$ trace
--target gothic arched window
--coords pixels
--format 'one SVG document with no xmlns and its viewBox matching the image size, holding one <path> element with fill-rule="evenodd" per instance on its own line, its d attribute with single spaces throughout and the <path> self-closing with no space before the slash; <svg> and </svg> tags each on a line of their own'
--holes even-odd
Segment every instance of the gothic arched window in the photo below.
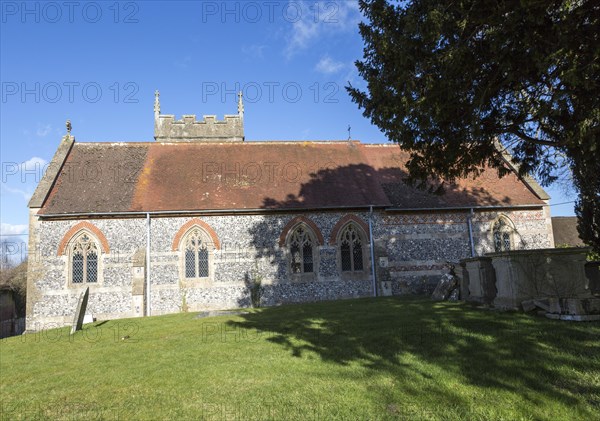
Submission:
<svg viewBox="0 0 600 421">
<path fill-rule="evenodd" d="M 492 229 L 493 237 L 494 251 L 497 252 L 508 251 L 512 249 L 513 242 L 512 238 L 514 231 L 514 229 L 508 220 L 504 217 L 500 217 L 494 224 Z"/>
<path fill-rule="evenodd" d="M 96 242 L 90 234 L 83 232 L 72 241 L 71 246 L 71 269 L 70 271 L 72 283 L 78 284 L 87 283 L 98 283 L 99 256 L 100 250 Z"/>
<path fill-rule="evenodd" d="M 204 231 L 197 227 L 195 227 L 187 234 L 183 243 L 184 273 L 186 279 L 208 278 L 210 273 L 209 256 L 210 249 L 212 248 L 207 235 Z"/>
<path fill-rule="evenodd" d="M 341 268 L 343 272 L 348 272 L 361 271 L 364 269 L 363 248 L 364 243 L 363 238 L 359 233 L 359 228 L 354 224 L 350 223 L 342 230 L 338 242 L 340 249 L 340 254 Z"/>
<path fill-rule="evenodd" d="M 315 242 L 313 237 L 305 225 L 301 224 L 291 232 L 288 238 L 288 246 L 290 255 L 291 274 L 314 273 L 314 246 Z"/>
</svg>

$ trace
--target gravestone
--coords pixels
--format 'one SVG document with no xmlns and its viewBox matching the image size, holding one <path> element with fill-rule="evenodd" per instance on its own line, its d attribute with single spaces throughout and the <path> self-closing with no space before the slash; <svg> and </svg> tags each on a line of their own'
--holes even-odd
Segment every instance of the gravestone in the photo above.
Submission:
<svg viewBox="0 0 600 421">
<path fill-rule="evenodd" d="M 83 291 L 79 299 L 78 305 L 75 313 L 71 330 L 71 335 L 78 331 L 82 329 L 83 322 L 85 315 L 86 310 L 89 296 L 89 287 L 87 287 L 85 291 Z"/>
<path fill-rule="evenodd" d="M 432 295 L 432 300 L 437 301 L 442 301 L 448 299 L 451 293 L 457 286 L 457 281 L 456 277 L 450 274 L 444 274 L 441 278 L 436 287 Z"/>
</svg>

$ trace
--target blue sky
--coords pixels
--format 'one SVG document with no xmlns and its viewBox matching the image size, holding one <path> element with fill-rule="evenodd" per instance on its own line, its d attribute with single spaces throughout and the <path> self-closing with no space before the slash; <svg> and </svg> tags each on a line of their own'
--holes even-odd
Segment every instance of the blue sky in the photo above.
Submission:
<svg viewBox="0 0 600 421">
<path fill-rule="evenodd" d="M 351 102 L 344 88 L 350 81 L 354 86 L 365 87 L 352 64 L 362 57 L 363 44 L 356 25 L 362 18 L 354 1 L 219 1 L 39 2 L 1 1 L 0 76 L 2 87 L 0 126 L 2 177 L 0 210 L 3 236 L 27 233 L 27 202 L 40 178 L 45 164 L 50 161 L 65 130 L 65 121 L 70 118 L 77 141 L 153 141 L 153 101 L 156 88 L 161 92 L 161 112 L 179 117 L 184 114 L 216 114 L 221 120 L 224 114 L 236 114 L 235 91 L 241 89 L 245 95 L 245 132 L 247 140 L 278 139 L 314 140 L 347 138 L 350 124 L 352 138 L 371 143 L 386 143 L 384 135 L 364 118 L 355 104 Z M 547 189 L 554 203 L 570 202 L 575 198 L 556 187 Z M 573 203 L 552 207 L 552 215 L 573 215 Z"/>
</svg>

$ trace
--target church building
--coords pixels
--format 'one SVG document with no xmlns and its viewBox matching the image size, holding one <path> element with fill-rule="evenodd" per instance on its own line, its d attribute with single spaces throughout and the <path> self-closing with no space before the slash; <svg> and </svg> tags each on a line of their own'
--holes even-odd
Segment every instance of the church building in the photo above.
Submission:
<svg viewBox="0 0 600 421">
<path fill-rule="evenodd" d="M 249 306 L 373 296 L 430 293 L 448 262 L 495 251 L 553 247 L 553 239 L 548 196 L 532 178 L 520 179 L 515 171 L 500 179 L 494 169 L 486 169 L 477 179 L 464 179 L 446 187 L 445 195 L 435 195 L 405 185 L 407 153 L 394 144 L 368 144 L 352 140 L 332 141 L 246 141 L 244 133 L 244 111 L 240 95 L 237 115 L 226 115 L 222 121 L 211 115 L 199 120 L 192 114 L 179 119 L 161 114 L 158 93 L 155 100 L 154 142 L 76 142 L 69 127 L 29 204 L 30 222 L 27 309 L 27 330 L 36 330 L 71 323 L 81 293 L 89 286 L 88 313 L 100 320 Z"/>
</svg>

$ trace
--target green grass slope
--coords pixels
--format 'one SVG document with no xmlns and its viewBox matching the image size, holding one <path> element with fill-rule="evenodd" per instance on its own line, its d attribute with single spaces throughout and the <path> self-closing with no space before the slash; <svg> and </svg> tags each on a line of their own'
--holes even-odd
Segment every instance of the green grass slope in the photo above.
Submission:
<svg viewBox="0 0 600 421">
<path fill-rule="evenodd" d="M 93 323 L 70 338 L 66 328 L 6 339 L 0 342 L 0 375 L 1 419 L 162 420 L 180 419 L 191 420 L 349 420 L 426 419 L 459 420 L 591 420 L 600 419 L 600 323 L 571 323 L 517 314 L 504 314 L 477 310 L 460 303 L 433 303 L 426 299 L 404 298 L 377 298 L 308 304 L 249 310 L 247 314 L 198 319 L 191 313 Z"/>
</svg>

